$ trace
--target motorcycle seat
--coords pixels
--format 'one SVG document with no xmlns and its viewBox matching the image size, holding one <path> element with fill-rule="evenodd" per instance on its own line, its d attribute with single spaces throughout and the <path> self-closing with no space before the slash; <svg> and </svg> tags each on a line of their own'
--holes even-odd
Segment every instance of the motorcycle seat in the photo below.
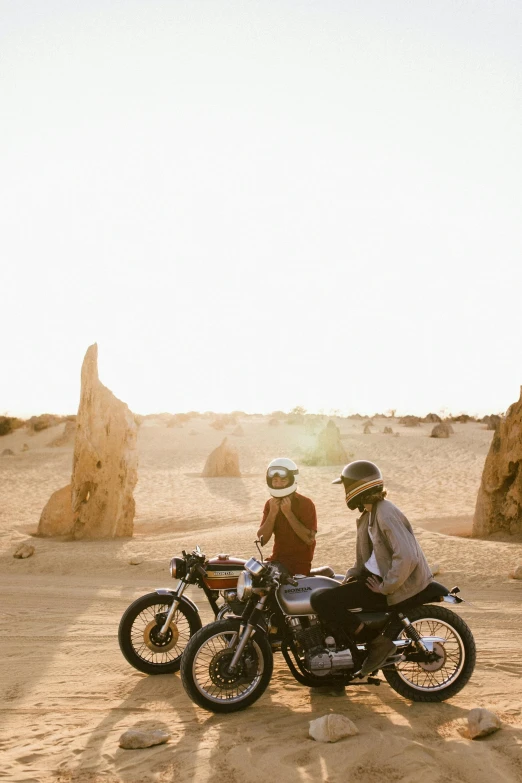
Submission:
<svg viewBox="0 0 522 783">
<path fill-rule="evenodd" d="M 407 608 L 410 608 L 432 602 L 436 602 L 441 601 L 442 597 L 449 594 L 449 590 L 443 585 L 433 580 L 425 589 L 403 602 L 396 604 L 392 607 L 395 612 L 400 612 Z"/>
<path fill-rule="evenodd" d="M 310 569 L 310 576 L 324 576 L 334 578 L 335 574 L 334 570 L 329 566 L 321 566 L 323 567 L 318 567 Z"/>
</svg>

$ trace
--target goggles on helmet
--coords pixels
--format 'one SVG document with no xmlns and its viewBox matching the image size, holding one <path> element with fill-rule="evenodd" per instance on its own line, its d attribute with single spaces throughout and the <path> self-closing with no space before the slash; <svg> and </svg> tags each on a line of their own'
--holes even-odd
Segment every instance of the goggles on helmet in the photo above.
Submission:
<svg viewBox="0 0 522 783">
<path fill-rule="evenodd" d="M 291 472 L 287 468 L 280 466 L 274 466 L 268 468 L 267 473 L 267 478 L 271 479 L 277 476 L 278 477 L 283 479 L 286 478 L 290 478 Z"/>
</svg>

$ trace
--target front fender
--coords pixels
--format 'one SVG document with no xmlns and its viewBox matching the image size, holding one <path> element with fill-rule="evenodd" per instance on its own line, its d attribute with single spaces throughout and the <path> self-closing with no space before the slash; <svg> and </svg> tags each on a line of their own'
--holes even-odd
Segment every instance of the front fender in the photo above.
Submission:
<svg viewBox="0 0 522 783">
<path fill-rule="evenodd" d="M 191 608 L 195 613 L 199 615 L 199 610 L 196 604 L 192 600 L 185 596 L 180 596 L 179 603 L 186 606 Z M 159 595 L 167 595 L 174 596 L 175 591 L 170 589 L 162 588 L 158 588 L 154 591 Z"/>
</svg>

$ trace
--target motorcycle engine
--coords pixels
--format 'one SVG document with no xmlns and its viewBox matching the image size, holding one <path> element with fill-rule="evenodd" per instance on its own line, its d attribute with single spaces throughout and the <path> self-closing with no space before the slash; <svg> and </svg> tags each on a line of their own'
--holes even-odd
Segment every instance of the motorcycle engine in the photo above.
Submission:
<svg viewBox="0 0 522 783">
<path fill-rule="evenodd" d="M 305 660 L 307 668 L 317 676 L 324 676 L 331 674 L 333 670 L 353 669 L 354 665 L 352 654 L 348 649 L 337 651 L 333 637 L 329 637 L 325 639 L 323 630 L 317 618 L 311 616 L 302 619 L 295 617 L 291 618 L 290 623 L 294 639 L 305 653 Z"/>
</svg>

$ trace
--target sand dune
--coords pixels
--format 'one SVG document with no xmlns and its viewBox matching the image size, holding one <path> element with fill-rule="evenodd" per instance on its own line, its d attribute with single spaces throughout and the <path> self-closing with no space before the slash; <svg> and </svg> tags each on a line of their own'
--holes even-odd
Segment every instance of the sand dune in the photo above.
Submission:
<svg viewBox="0 0 522 783">
<path fill-rule="evenodd" d="M 31 538 L 37 553 L 26 561 L 12 558 L 15 545 L 28 539 L 50 494 L 70 480 L 72 447 L 48 447 L 64 425 L 30 436 L 23 430 L 1 438 L 1 446 L 16 453 L 0 460 L 0 582 L 2 591 L 1 628 L 3 663 L 0 672 L 3 762 L 0 776 L 7 781 L 69 782 L 120 781 L 258 781 L 270 770 L 286 781 L 377 782 L 430 780 L 434 783 L 489 783 L 492 777 L 511 783 L 522 779 L 522 583 L 508 579 L 509 570 L 522 559 L 520 542 L 468 540 L 481 472 L 492 434 L 476 423 L 454 424 L 455 433 L 448 441 L 428 438 L 432 425 L 408 429 L 393 423 L 398 439 L 381 433 L 388 421 L 376 419 L 373 434 L 364 435 L 359 421 L 338 420 L 345 448 L 356 458 L 370 458 L 381 465 L 391 497 L 409 516 L 430 562 L 441 563 L 440 579 L 450 587 L 457 583 L 471 603 L 458 609 L 476 634 L 478 665 L 469 685 L 455 699 L 440 705 L 410 704 L 385 685 L 347 689 L 345 697 L 313 695 L 295 682 L 278 656 L 274 680 L 265 695 L 248 711 L 229 716 L 215 716 L 196 708 L 184 694 L 179 675 L 148 677 L 133 670 L 119 652 L 116 635 L 120 616 L 132 599 L 160 585 L 170 586 L 167 561 L 180 550 L 199 544 L 210 555 L 223 551 L 249 557 L 266 495 L 263 472 L 269 460 L 280 453 L 298 459 L 314 445 L 315 437 L 305 426 L 268 426 L 268 418 L 241 420 L 244 436 L 236 441 L 243 478 L 203 479 L 198 476 L 208 455 L 234 427 L 217 432 L 202 418 L 172 429 L 146 421 L 139 434 L 140 459 L 135 537 L 111 542 L 65 542 Z M 319 525 L 315 562 L 343 570 L 354 561 L 355 515 L 346 512 L 340 488 L 330 484 L 338 467 L 301 467 L 300 489 L 317 503 Z M 308 720 L 337 711 L 355 720 L 361 734 L 333 745 L 320 745 L 307 738 Z M 470 707 L 484 706 L 499 713 L 504 728 L 484 741 L 471 742 L 458 730 Z M 117 745 L 122 731 L 139 725 L 166 729 L 173 734 L 169 744 L 139 751 L 123 751 Z M 138 553 L 145 559 L 140 566 L 129 566 L 129 558 Z M 191 593 L 209 619 L 200 591 Z"/>
</svg>

